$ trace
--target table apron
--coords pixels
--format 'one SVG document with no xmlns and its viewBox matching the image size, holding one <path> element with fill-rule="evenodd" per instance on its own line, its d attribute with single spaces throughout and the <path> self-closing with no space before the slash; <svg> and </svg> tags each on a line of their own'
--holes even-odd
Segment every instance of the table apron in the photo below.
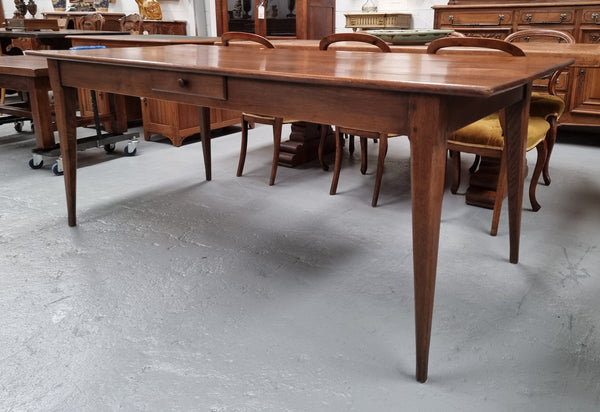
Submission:
<svg viewBox="0 0 600 412">
<path fill-rule="evenodd" d="M 408 91 L 358 87 L 344 84 L 331 85 L 315 84 L 310 82 L 273 80 L 164 69 L 153 69 L 142 67 L 116 66 L 114 71 L 108 70 L 105 64 L 57 60 L 60 70 L 60 82 L 62 86 L 101 90 L 106 92 L 158 99 L 201 106 L 243 111 L 296 119 L 317 123 L 337 125 L 364 130 L 372 130 L 405 135 L 410 135 L 409 101 L 411 97 L 422 94 L 416 91 Z M 440 102 L 443 117 L 447 119 L 447 134 L 455 130 L 511 104 L 523 99 L 524 85 L 489 96 L 475 96 L 435 95 Z M 430 110 L 425 106 L 417 110 Z"/>
</svg>

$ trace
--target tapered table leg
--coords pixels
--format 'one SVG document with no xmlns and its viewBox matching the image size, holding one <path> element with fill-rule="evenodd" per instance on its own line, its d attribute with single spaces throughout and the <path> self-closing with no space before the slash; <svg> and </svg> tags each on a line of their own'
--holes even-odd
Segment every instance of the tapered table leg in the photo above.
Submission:
<svg viewBox="0 0 600 412">
<path fill-rule="evenodd" d="M 413 246 L 415 303 L 416 357 L 416 379 L 420 382 L 426 382 L 428 374 L 428 361 L 432 321 L 442 204 L 444 185 L 446 158 L 446 131 L 438 125 L 445 123 L 440 112 L 440 104 L 437 99 L 424 96 L 419 96 L 411 99 L 409 111 L 410 124 L 412 197 Z"/>
<path fill-rule="evenodd" d="M 507 183 L 509 214 L 510 259 L 510 263 L 518 263 L 519 257 L 519 248 L 521 217 L 524 181 L 526 173 L 525 157 L 531 88 L 531 84 L 523 87 L 524 99 L 506 108 L 505 143 L 505 147 L 507 158 Z"/>
</svg>

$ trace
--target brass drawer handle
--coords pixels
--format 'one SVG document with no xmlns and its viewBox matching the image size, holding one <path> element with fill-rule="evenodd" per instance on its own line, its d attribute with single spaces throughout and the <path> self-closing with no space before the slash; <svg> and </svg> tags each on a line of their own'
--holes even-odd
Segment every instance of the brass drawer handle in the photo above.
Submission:
<svg viewBox="0 0 600 412">
<path fill-rule="evenodd" d="M 591 17 L 594 22 L 594 24 L 599 25 L 600 25 L 599 18 L 599 13 L 592 13 Z"/>
<path fill-rule="evenodd" d="M 533 21 L 533 15 L 531 14 L 526 14 L 526 20 L 527 20 L 529 24 L 559 24 L 564 22 L 567 18 L 567 14 L 565 13 L 561 13 L 560 16 L 559 21 Z"/>
<path fill-rule="evenodd" d="M 503 14 L 499 14 L 498 17 L 498 22 L 496 23 L 455 23 L 454 20 L 455 19 L 454 15 L 449 15 L 448 18 L 449 21 L 452 26 L 472 26 L 470 27 L 477 26 L 500 26 L 503 21 L 505 17 Z"/>
</svg>

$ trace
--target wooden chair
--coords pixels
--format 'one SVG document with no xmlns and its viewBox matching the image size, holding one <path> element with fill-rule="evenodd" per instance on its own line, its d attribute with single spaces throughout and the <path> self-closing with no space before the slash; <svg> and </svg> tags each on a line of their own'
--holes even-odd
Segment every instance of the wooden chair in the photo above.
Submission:
<svg viewBox="0 0 600 412">
<path fill-rule="evenodd" d="M 454 172 L 453 176 L 452 193 L 456 193 L 460 182 L 460 152 L 472 153 L 476 155 L 500 159 L 500 170 L 497 181 L 492 223 L 490 232 L 492 236 L 496 236 L 502 204 L 505 193 L 507 175 L 506 168 L 506 157 L 504 147 L 503 129 L 501 123 L 503 112 L 498 112 L 488 116 L 453 132 L 448 141 L 448 148 L 452 155 Z M 535 197 L 535 192 L 538 180 L 547 160 L 547 140 L 556 138 L 550 135 L 556 131 L 553 125 L 564 110 L 564 102 L 559 98 L 549 101 L 543 96 L 532 96 L 528 126 L 528 130 L 526 150 L 529 151 L 536 147 L 538 156 L 529 187 L 529 198 L 534 211 L 540 210 L 540 206 Z M 513 44 L 501 40 L 482 38 L 452 38 L 448 37 L 431 42 L 427 49 L 427 53 L 435 53 L 445 47 L 480 47 L 501 50 L 513 56 L 525 56 L 524 52 Z"/>
<path fill-rule="evenodd" d="M 576 41 L 574 37 L 570 33 L 557 30 L 547 29 L 525 29 L 509 34 L 504 40 L 509 43 L 516 42 L 545 42 L 568 43 L 575 43 Z"/>
<path fill-rule="evenodd" d="M 142 16 L 139 14 L 130 14 L 120 18 L 119 21 L 120 26 L 120 30 L 124 32 L 128 32 L 132 34 L 138 34 L 141 32 L 141 28 L 143 20 Z"/>
<path fill-rule="evenodd" d="M 78 30 L 99 31 L 103 30 L 104 22 L 105 20 L 101 13 L 91 13 L 84 16 L 77 17 L 75 21 L 75 28 Z"/>
<path fill-rule="evenodd" d="M 273 185 L 275 181 L 279 159 L 280 148 L 282 129 L 283 124 L 287 124 L 299 121 L 297 120 L 243 112 L 242 115 L 242 125 L 241 148 L 236 177 L 242 176 L 247 150 L 248 133 L 249 125 L 257 123 L 271 125 L 273 129 L 273 145 L 274 143 L 272 164 L 269 185 Z M 250 41 L 255 42 L 264 48 L 274 48 L 273 44 L 266 38 L 252 33 L 238 32 L 227 32 L 222 34 L 221 41 L 223 46 L 229 46 L 232 41 Z"/>
<path fill-rule="evenodd" d="M 540 42 L 563 43 L 572 44 L 577 43 L 575 39 L 570 33 L 557 30 L 547 29 L 525 29 L 509 34 L 504 40 L 510 43 L 521 42 Z M 542 174 L 545 184 L 549 185 L 551 182 L 549 171 L 549 163 L 555 142 L 557 131 L 555 130 L 548 135 L 547 144 L 547 157 Z M 556 71 L 553 75 L 548 77 L 547 81 L 548 93 L 554 97 L 556 94 L 556 85 L 562 71 Z M 550 127 L 557 129 L 557 121 Z M 548 96 L 547 99 L 553 99 Z M 537 96 L 534 92 L 533 96 Z"/>
<path fill-rule="evenodd" d="M 361 156 L 361 173 L 365 175 L 367 168 L 367 138 L 373 139 L 379 141 L 379 153 L 377 167 L 375 185 L 371 204 L 374 208 L 377 204 L 381 184 L 386 153 L 387 153 L 387 141 L 389 137 L 397 136 L 382 132 L 374 131 L 359 130 L 337 125 L 335 127 L 336 150 L 334 170 L 330 191 L 330 195 L 336 194 L 341 168 L 343 135 L 348 135 L 350 139 L 354 136 L 360 136 Z M 358 32 L 351 33 L 335 33 L 321 39 L 319 46 L 320 50 L 327 50 L 331 44 L 338 42 L 358 42 L 370 44 L 376 46 L 373 51 L 390 52 L 392 51 L 386 42 L 375 36 L 369 34 Z M 324 170 L 328 168 L 323 159 L 323 153 L 327 127 L 323 126 L 319 148 L 319 159 Z M 349 144 L 352 145 L 351 139 Z"/>
</svg>

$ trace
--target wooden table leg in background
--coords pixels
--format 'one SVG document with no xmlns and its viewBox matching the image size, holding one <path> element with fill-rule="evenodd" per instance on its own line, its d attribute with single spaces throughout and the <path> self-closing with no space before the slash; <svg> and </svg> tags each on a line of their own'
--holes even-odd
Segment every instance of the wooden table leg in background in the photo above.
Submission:
<svg viewBox="0 0 600 412">
<path fill-rule="evenodd" d="M 77 88 L 62 87 L 58 69 L 59 62 L 49 59 L 48 62 L 50 82 L 53 92 L 56 116 L 57 128 L 59 132 L 61 152 L 62 156 L 68 215 L 68 222 L 69 226 L 76 226 L 76 186 L 77 152 L 76 127 L 77 129 L 76 109 L 78 105 L 78 99 Z"/>
</svg>

